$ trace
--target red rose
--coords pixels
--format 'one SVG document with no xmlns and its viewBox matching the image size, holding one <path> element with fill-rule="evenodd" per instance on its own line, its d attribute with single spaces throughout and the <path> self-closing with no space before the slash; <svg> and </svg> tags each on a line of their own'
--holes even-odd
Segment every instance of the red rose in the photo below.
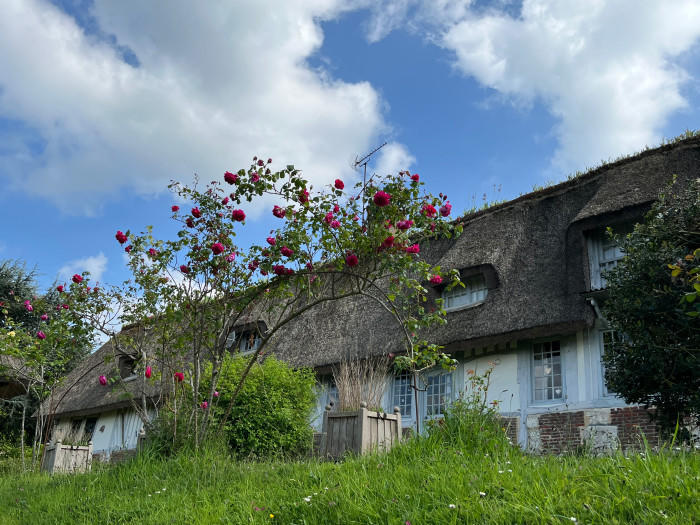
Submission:
<svg viewBox="0 0 700 525">
<path fill-rule="evenodd" d="M 342 190 L 344 189 L 344 182 L 340 179 L 336 179 L 334 183 L 335 188 Z"/>
<path fill-rule="evenodd" d="M 180 372 L 175 372 L 174 375 L 175 380 L 178 382 L 183 382 L 184 380 L 184 373 Z"/>
<path fill-rule="evenodd" d="M 77 284 L 83 281 L 83 277 L 82 276 L 78 274 L 74 274 L 72 278 L 72 281 Z"/>
<path fill-rule="evenodd" d="M 127 245 L 129 246 L 126 246 L 124 250 L 126 253 L 130 253 L 133 248 L 133 246 L 131 245 Z"/>
<path fill-rule="evenodd" d="M 222 199 L 221 204 L 223 205 L 227 205 L 229 201 L 229 197 L 224 197 L 224 199 Z"/>
<path fill-rule="evenodd" d="M 184 274 L 188 274 L 190 271 L 189 267 L 185 265 L 181 265 L 180 267 L 180 271 Z"/>
<path fill-rule="evenodd" d="M 118 230 L 115 236 L 115 237 L 118 241 L 120 244 L 124 244 L 127 240 L 127 236 L 121 231 Z"/>
<path fill-rule="evenodd" d="M 197 218 L 201 217 L 201 212 L 198 207 L 193 207 L 195 208 L 192 208 L 191 212 L 194 217 Z"/>
<path fill-rule="evenodd" d="M 148 251 L 149 255 L 154 258 L 155 257 L 159 254 L 158 253 L 154 248 L 150 248 Z"/>
<path fill-rule="evenodd" d="M 276 204 L 273 208 L 273 212 L 272 212 L 274 216 L 280 218 L 284 218 L 286 214 L 286 209 L 282 208 L 277 205 Z"/>
<path fill-rule="evenodd" d="M 393 246 L 395 237 L 390 235 L 391 236 L 386 237 L 382 243 L 382 247 L 385 248 L 389 248 Z"/>
<path fill-rule="evenodd" d="M 273 246 L 276 244 L 276 239 L 273 237 L 267 237 L 266 239 L 267 243 Z"/>
<path fill-rule="evenodd" d="M 99 378 L 99 382 L 102 386 L 106 386 L 107 384 L 107 380 L 105 376 L 104 375 L 100 375 Z"/>
<path fill-rule="evenodd" d="M 207 401 L 203 401 L 202 403 L 201 401 L 201 408 L 204 410 L 206 410 L 208 406 L 208 402 Z"/>
<path fill-rule="evenodd" d="M 327 224 L 330 224 L 333 220 L 334 216 L 332 212 L 329 212 L 325 215 L 324 220 Z"/>
<path fill-rule="evenodd" d="M 194 223 L 191 217 L 188 217 L 186 220 L 186 225 L 189 227 L 194 227 Z"/>
<path fill-rule="evenodd" d="M 378 206 L 381 207 L 387 206 L 390 203 L 391 195 L 379 189 L 375 194 L 373 198 L 374 203 Z"/>
<path fill-rule="evenodd" d="M 330 223 L 330 227 L 336 229 L 340 227 L 340 223 L 338 220 L 334 220 Z"/>
<path fill-rule="evenodd" d="M 449 201 L 447 201 L 440 207 L 439 211 L 441 216 L 445 217 L 449 216 L 451 212 L 452 206 Z"/>
<path fill-rule="evenodd" d="M 56 288 L 59 293 L 62 293 L 64 290 L 64 286 L 62 285 L 58 285 L 60 286 L 56 286 L 58 287 Z"/>
<path fill-rule="evenodd" d="M 145 376 L 148 380 L 149 379 L 152 377 L 152 370 L 150 366 L 147 366 L 145 370 Z"/>
<path fill-rule="evenodd" d="M 353 267 L 358 265 L 359 261 L 358 256 L 353 253 L 351 253 L 346 256 L 345 262 L 349 267 Z"/>
<path fill-rule="evenodd" d="M 42 314 L 41 316 L 41 320 L 44 321 L 48 320 L 48 315 L 46 314 Z"/>
<path fill-rule="evenodd" d="M 283 246 L 280 251 L 282 255 L 288 257 L 292 256 L 293 252 L 293 250 L 292 250 L 286 246 Z"/>
<path fill-rule="evenodd" d="M 415 174 L 411 175 L 411 180 L 414 182 L 418 182 L 419 180 L 419 176 L 418 174 Z"/>
<path fill-rule="evenodd" d="M 437 216 L 437 212 L 434 206 L 430 204 L 424 204 L 421 209 L 422 213 L 428 217 L 435 217 Z"/>
<path fill-rule="evenodd" d="M 212 244 L 211 249 L 214 255 L 218 255 L 222 253 L 224 251 L 225 247 L 220 243 L 216 243 Z"/>
<path fill-rule="evenodd" d="M 38 331 L 36 335 L 38 339 L 43 340 L 47 337 L 46 336 L 43 331 Z"/>
<path fill-rule="evenodd" d="M 272 269 L 275 274 L 281 276 L 281 275 L 285 275 L 286 271 L 286 268 L 282 265 L 274 265 Z"/>
<path fill-rule="evenodd" d="M 335 204 L 333 209 L 333 213 L 335 214 L 339 213 L 340 209 L 339 205 L 337 204 Z"/>
<path fill-rule="evenodd" d="M 433 275 L 430 279 L 430 283 L 434 285 L 438 285 L 442 283 L 442 277 L 439 275 Z"/>
<path fill-rule="evenodd" d="M 397 221 L 396 225 L 399 230 L 403 230 L 404 231 L 410 228 L 414 223 L 415 222 L 409 219 L 407 220 L 403 220 Z"/>
<path fill-rule="evenodd" d="M 63 309 L 67 309 L 65 310 L 69 309 L 69 305 L 68 304 L 64 304 L 61 306 Z"/>
<path fill-rule="evenodd" d="M 420 252 L 420 248 L 419 244 L 415 244 L 405 248 L 405 251 L 408 253 L 417 254 Z"/>
<path fill-rule="evenodd" d="M 313 270 L 313 264 L 311 262 L 307 262 L 306 264 L 306 268 L 311 271 Z"/>
<path fill-rule="evenodd" d="M 260 179 L 258 172 L 254 172 L 251 177 L 251 182 L 253 183 L 257 183 Z"/>
<path fill-rule="evenodd" d="M 175 205 L 174 204 L 171 208 L 172 213 L 173 212 L 176 212 L 180 210 L 179 206 Z"/>
<path fill-rule="evenodd" d="M 257 165 L 262 167 L 263 165 L 264 167 L 264 163 L 262 159 L 259 159 L 257 163 Z"/>
<path fill-rule="evenodd" d="M 258 268 L 259 264 L 259 261 L 255 260 L 248 264 L 248 268 L 250 271 L 254 271 Z"/>
<path fill-rule="evenodd" d="M 237 182 L 238 176 L 228 171 L 226 171 L 224 177 L 225 181 L 230 184 L 233 184 Z"/>
<path fill-rule="evenodd" d="M 246 216 L 243 210 L 241 209 L 236 209 L 238 210 L 233 210 L 232 215 L 232 219 L 235 221 L 241 222 L 245 220 Z"/>
<path fill-rule="evenodd" d="M 301 204 L 304 204 L 308 202 L 309 198 L 309 192 L 305 189 L 299 193 L 299 197 L 298 199 Z"/>
</svg>

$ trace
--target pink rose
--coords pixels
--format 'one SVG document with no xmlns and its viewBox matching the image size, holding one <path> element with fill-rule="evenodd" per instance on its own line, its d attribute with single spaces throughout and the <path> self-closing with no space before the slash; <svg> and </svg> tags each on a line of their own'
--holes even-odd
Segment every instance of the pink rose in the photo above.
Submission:
<svg viewBox="0 0 700 525">
<path fill-rule="evenodd" d="M 334 183 L 334 185 L 336 189 L 343 190 L 344 188 L 344 182 L 340 179 L 336 179 Z"/>
<path fill-rule="evenodd" d="M 154 258 L 155 257 L 159 254 L 158 253 L 154 248 L 150 248 L 148 251 L 149 255 Z"/>
<path fill-rule="evenodd" d="M 44 321 L 48 320 L 48 315 L 46 314 L 42 314 L 41 316 L 41 320 Z"/>
<path fill-rule="evenodd" d="M 292 250 L 286 246 L 283 246 L 280 251 L 282 255 L 288 257 L 292 256 L 293 252 L 293 250 Z"/>
<path fill-rule="evenodd" d="M 190 273 L 190 268 L 184 264 L 180 266 L 180 270 L 183 274 L 187 274 Z"/>
<path fill-rule="evenodd" d="M 418 174 L 415 174 L 411 175 L 411 180 L 414 182 L 418 182 L 420 177 L 419 176 Z"/>
<path fill-rule="evenodd" d="M 129 246 L 126 246 L 124 250 L 126 253 L 130 253 L 133 248 L 133 246 L 131 245 L 127 245 Z"/>
<path fill-rule="evenodd" d="M 191 209 L 191 212 L 194 217 L 197 218 L 201 217 L 201 212 L 198 207 L 195 207 Z"/>
<path fill-rule="evenodd" d="M 46 336 L 43 331 L 38 331 L 36 335 L 38 339 L 43 340 L 47 337 Z"/>
<path fill-rule="evenodd" d="M 299 193 L 299 195 L 298 199 L 301 204 L 304 204 L 308 202 L 309 198 L 309 192 L 305 189 Z"/>
<path fill-rule="evenodd" d="M 100 375 L 99 378 L 99 382 L 102 386 L 106 386 L 107 384 L 107 380 L 105 376 L 104 375 Z"/>
<path fill-rule="evenodd" d="M 257 183 L 260 179 L 260 177 L 258 173 L 256 172 L 254 172 L 251 177 L 251 182 L 253 183 Z"/>
<path fill-rule="evenodd" d="M 115 236 L 115 237 L 120 244 L 124 244 L 127 240 L 127 237 L 122 231 L 118 230 Z"/>
<path fill-rule="evenodd" d="M 229 201 L 229 197 L 224 197 L 224 199 L 222 199 L 221 204 L 223 205 L 227 205 Z"/>
<path fill-rule="evenodd" d="M 408 229 L 413 226 L 414 222 L 415 221 L 410 220 L 401 220 L 396 223 L 397 228 L 400 230 L 404 231 Z"/>
<path fill-rule="evenodd" d="M 390 248 L 393 246 L 395 238 L 391 235 L 384 239 L 384 241 L 382 243 L 382 247 L 385 248 Z"/>
<path fill-rule="evenodd" d="M 269 245 L 274 246 L 276 243 L 276 239 L 273 237 L 267 237 L 266 240 Z"/>
<path fill-rule="evenodd" d="M 179 206 L 175 205 L 174 204 L 171 208 L 172 213 L 173 212 L 176 212 L 180 210 Z"/>
<path fill-rule="evenodd" d="M 208 406 L 208 402 L 206 401 L 202 401 L 200 405 L 203 410 L 206 410 Z"/>
<path fill-rule="evenodd" d="M 438 285 L 442 283 L 442 277 L 439 275 L 433 275 L 430 279 L 430 283 L 434 285 Z"/>
<path fill-rule="evenodd" d="M 33 311 L 33 307 L 30 303 L 29 305 L 29 301 L 25 301 L 25 309 L 30 312 Z"/>
<path fill-rule="evenodd" d="M 329 224 L 333 221 L 334 217 L 333 213 L 331 212 L 329 212 L 325 215 L 324 220 L 327 224 Z"/>
<path fill-rule="evenodd" d="M 227 262 L 233 262 L 235 259 L 236 254 L 232 252 L 226 257 Z"/>
<path fill-rule="evenodd" d="M 391 195 L 379 189 L 375 194 L 373 198 L 374 203 L 378 206 L 381 207 L 387 206 L 390 203 Z"/>
<path fill-rule="evenodd" d="M 264 166 L 264 163 L 262 159 L 259 159 L 257 163 L 257 165 L 261 167 Z"/>
<path fill-rule="evenodd" d="M 184 380 L 184 373 L 180 372 L 175 372 L 174 374 L 174 378 L 176 382 L 183 382 Z"/>
<path fill-rule="evenodd" d="M 147 366 L 145 370 L 145 376 L 148 380 L 149 379 L 152 377 L 152 370 L 150 366 Z"/>
<path fill-rule="evenodd" d="M 451 212 L 452 206 L 449 201 L 447 201 L 440 207 L 439 211 L 441 216 L 445 217 L 449 216 Z"/>
<path fill-rule="evenodd" d="M 417 254 L 420 252 L 420 248 L 419 244 L 415 244 L 405 248 L 406 253 Z"/>
<path fill-rule="evenodd" d="M 359 261 L 358 256 L 353 253 L 349 253 L 346 257 L 345 262 L 346 260 L 346 264 L 350 267 L 353 267 L 358 265 Z"/>
<path fill-rule="evenodd" d="M 215 391 L 213 394 L 214 397 L 218 398 L 220 394 L 219 393 L 218 391 Z"/>
<path fill-rule="evenodd" d="M 331 228 L 335 228 L 336 229 L 340 227 L 340 222 L 337 220 L 333 220 L 330 224 Z"/>
<path fill-rule="evenodd" d="M 359 216 L 356 215 L 351 219 L 356 222 L 359 221 Z"/>
<path fill-rule="evenodd" d="M 245 220 L 246 216 L 243 210 L 241 209 L 236 209 L 238 210 L 233 210 L 232 215 L 232 219 L 235 221 L 241 222 Z"/>
<path fill-rule="evenodd" d="M 81 283 L 83 281 L 83 277 L 82 276 L 78 274 L 74 274 L 72 278 L 72 281 L 77 284 Z"/>
<path fill-rule="evenodd" d="M 59 293 L 62 293 L 64 290 L 64 286 L 62 285 L 58 285 L 60 286 L 56 286 L 58 287 L 56 288 Z"/>
<path fill-rule="evenodd" d="M 284 218 L 286 214 L 286 209 L 279 207 L 281 206 L 275 205 L 273 208 L 273 212 L 272 212 L 274 216 L 280 218 Z"/>
<path fill-rule="evenodd" d="M 238 176 L 228 171 L 226 171 L 224 175 L 224 178 L 227 183 L 232 184 L 233 184 L 237 182 Z"/>
<path fill-rule="evenodd" d="M 218 255 L 222 253 L 223 252 L 225 248 L 222 244 L 217 242 L 217 243 L 212 244 L 211 249 L 214 255 Z"/>
<path fill-rule="evenodd" d="M 67 304 L 63 304 L 62 303 L 61 308 L 67 310 L 69 309 L 69 305 Z"/>
<path fill-rule="evenodd" d="M 422 207 L 421 212 L 428 217 L 435 217 L 437 216 L 437 212 L 434 206 L 430 204 L 424 204 Z"/>
</svg>

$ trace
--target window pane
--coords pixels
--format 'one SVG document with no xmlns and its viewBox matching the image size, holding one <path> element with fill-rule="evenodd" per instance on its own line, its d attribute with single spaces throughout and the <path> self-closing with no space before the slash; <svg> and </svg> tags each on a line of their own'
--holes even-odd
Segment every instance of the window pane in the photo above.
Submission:
<svg viewBox="0 0 700 525">
<path fill-rule="evenodd" d="M 470 305 L 485 300 L 488 291 L 486 285 L 483 275 L 477 275 L 464 280 L 465 287 L 458 286 L 448 291 L 443 292 L 444 308 L 448 310 Z"/>
<path fill-rule="evenodd" d="M 533 345 L 534 401 L 561 399 L 563 398 L 563 389 L 561 364 L 560 341 L 537 343 Z"/>
<path fill-rule="evenodd" d="M 412 417 L 412 403 L 413 393 L 411 388 L 412 378 L 409 374 L 405 372 L 394 378 L 393 391 L 393 405 L 399 407 L 402 416 Z"/>
<path fill-rule="evenodd" d="M 451 398 L 451 374 L 441 374 L 429 376 L 426 391 L 426 416 L 440 415 L 444 414 L 444 411 Z"/>
</svg>

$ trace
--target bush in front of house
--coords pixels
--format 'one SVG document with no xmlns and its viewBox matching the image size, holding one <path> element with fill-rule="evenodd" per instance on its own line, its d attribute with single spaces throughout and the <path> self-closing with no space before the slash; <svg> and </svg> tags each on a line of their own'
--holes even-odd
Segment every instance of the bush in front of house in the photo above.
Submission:
<svg viewBox="0 0 700 525">
<path fill-rule="evenodd" d="M 238 457 L 298 456 L 306 453 L 311 449 L 313 432 L 310 426 L 310 418 L 316 401 L 314 392 L 315 378 L 313 371 L 307 368 L 295 369 L 273 357 L 268 357 L 263 361 L 254 364 L 234 403 L 231 415 L 224 425 L 224 435 L 233 453 Z M 213 398 L 212 414 L 217 426 L 249 361 L 247 357 L 227 357 L 224 361 L 217 386 L 219 394 Z"/>
</svg>

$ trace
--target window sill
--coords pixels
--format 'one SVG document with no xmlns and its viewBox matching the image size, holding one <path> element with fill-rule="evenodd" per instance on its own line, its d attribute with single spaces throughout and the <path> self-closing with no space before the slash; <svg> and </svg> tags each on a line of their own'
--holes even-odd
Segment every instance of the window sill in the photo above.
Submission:
<svg viewBox="0 0 700 525">
<path fill-rule="evenodd" d="M 122 381 L 125 382 L 130 382 L 135 380 L 139 377 L 135 374 L 122 379 Z"/>
<path fill-rule="evenodd" d="M 486 303 L 484 302 L 486 301 L 479 301 L 479 302 L 467 305 L 457 307 L 445 310 L 447 314 L 474 308 L 481 306 Z"/>
</svg>

